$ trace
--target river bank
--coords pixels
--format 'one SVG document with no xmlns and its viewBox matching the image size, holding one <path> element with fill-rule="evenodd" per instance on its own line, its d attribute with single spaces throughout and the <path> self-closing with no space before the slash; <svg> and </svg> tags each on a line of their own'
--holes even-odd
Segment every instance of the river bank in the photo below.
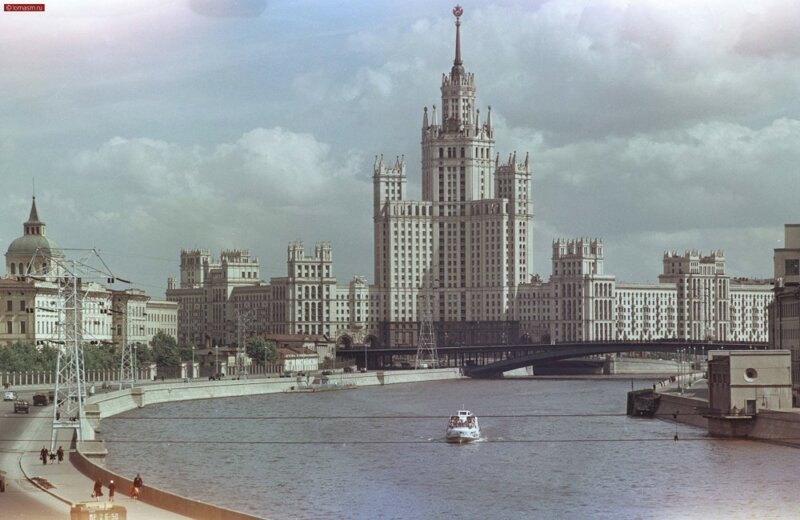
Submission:
<svg viewBox="0 0 800 520">
<path fill-rule="evenodd" d="M 108 451 L 102 438 L 102 419 L 149 405 L 171 402 L 230 397 L 239 397 L 288 392 L 304 380 L 296 378 L 264 378 L 245 380 L 197 381 L 181 383 L 155 384 L 97 395 L 87 399 L 85 441 L 77 443 L 75 452 L 71 453 L 70 460 L 76 469 L 92 480 L 99 478 L 104 482 L 114 479 L 121 494 L 127 494 L 133 482 L 124 475 L 109 470 L 104 466 Z M 146 485 L 142 491 L 140 500 L 161 509 L 189 517 L 216 520 L 230 519 L 239 520 L 252 520 L 260 517 L 210 504 Z M 411 371 L 383 371 L 337 375 L 331 377 L 346 384 L 366 387 L 408 383 L 464 379 L 458 368 Z"/>
</svg>

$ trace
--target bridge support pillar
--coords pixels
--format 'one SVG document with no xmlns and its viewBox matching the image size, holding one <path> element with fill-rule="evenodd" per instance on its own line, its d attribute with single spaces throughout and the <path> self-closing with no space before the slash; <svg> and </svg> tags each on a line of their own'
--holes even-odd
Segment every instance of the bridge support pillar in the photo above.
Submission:
<svg viewBox="0 0 800 520">
<path fill-rule="evenodd" d="M 614 356 L 606 355 L 603 370 L 603 375 L 612 375 L 616 374 L 616 364 Z"/>
</svg>

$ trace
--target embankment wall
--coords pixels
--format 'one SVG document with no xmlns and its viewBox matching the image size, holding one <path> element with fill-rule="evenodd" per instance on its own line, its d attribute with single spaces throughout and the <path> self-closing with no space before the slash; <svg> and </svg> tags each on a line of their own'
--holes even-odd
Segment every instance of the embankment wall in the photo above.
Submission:
<svg viewBox="0 0 800 520">
<path fill-rule="evenodd" d="M 707 429 L 708 425 L 708 421 L 698 410 L 707 407 L 707 400 L 689 397 L 662 393 L 657 411 L 655 415 L 658 417 L 676 421 L 677 422 Z"/>
</svg>

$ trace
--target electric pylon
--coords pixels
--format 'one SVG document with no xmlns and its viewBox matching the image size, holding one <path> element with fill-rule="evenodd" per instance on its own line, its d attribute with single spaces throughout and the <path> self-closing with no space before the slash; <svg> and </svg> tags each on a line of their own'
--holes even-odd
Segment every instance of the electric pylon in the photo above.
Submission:
<svg viewBox="0 0 800 520">
<path fill-rule="evenodd" d="M 238 378 L 244 377 L 246 379 L 248 376 L 248 367 L 246 363 L 246 352 L 243 340 L 244 340 L 244 336 L 247 331 L 246 328 L 248 323 L 252 317 L 252 311 L 242 313 L 237 311 L 237 333 L 238 331 L 237 344 L 236 371 Z"/>
<path fill-rule="evenodd" d="M 101 280 L 113 282 L 114 277 L 95 249 L 88 251 L 87 256 L 80 260 L 68 260 L 61 256 L 50 256 L 38 251 L 34 255 L 28 268 L 29 278 L 48 284 L 54 284 L 57 291 L 55 310 L 57 315 L 55 340 L 49 340 L 58 349 L 51 441 L 51 451 L 55 450 L 58 431 L 62 429 L 73 429 L 78 441 L 84 441 L 84 403 L 87 395 L 85 378 L 83 346 L 84 338 L 83 324 L 84 320 L 83 312 L 84 302 L 88 295 L 90 281 Z M 96 268 L 88 263 L 92 259 L 101 266 Z M 43 265 L 42 269 L 37 270 L 35 265 Z"/>
<path fill-rule="evenodd" d="M 421 317 L 418 343 L 418 347 L 415 360 L 414 368 L 417 369 L 426 364 L 432 368 L 438 368 L 438 357 L 436 340 L 433 329 L 433 313 L 432 309 L 433 291 L 429 290 L 424 299 Z"/>
<path fill-rule="evenodd" d="M 136 359 L 134 353 L 133 345 L 128 342 L 128 312 L 126 303 L 124 312 L 114 308 L 113 312 L 118 313 L 122 313 L 123 327 L 120 372 L 120 376 L 119 389 L 122 390 L 126 385 L 133 389 L 136 382 Z"/>
</svg>

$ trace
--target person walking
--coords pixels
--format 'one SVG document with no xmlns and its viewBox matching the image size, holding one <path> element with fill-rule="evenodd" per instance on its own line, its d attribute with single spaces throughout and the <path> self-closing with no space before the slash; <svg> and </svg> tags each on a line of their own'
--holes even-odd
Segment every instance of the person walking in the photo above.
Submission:
<svg viewBox="0 0 800 520">
<path fill-rule="evenodd" d="M 132 499 L 136 500 L 138 499 L 143 485 L 143 480 L 138 472 L 136 476 L 133 480 L 133 484 L 131 494 Z"/>
<path fill-rule="evenodd" d="M 102 496 L 103 496 L 102 485 L 102 483 L 99 477 L 98 477 L 94 483 L 92 498 L 98 498 Z"/>
<path fill-rule="evenodd" d="M 110 480 L 108 487 L 109 491 L 109 502 L 113 502 L 116 487 L 113 480 Z"/>
<path fill-rule="evenodd" d="M 56 453 L 57 455 L 58 462 L 59 464 L 63 461 L 64 453 L 62 446 L 59 446 Z"/>
<path fill-rule="evenodd" d="M 40 451 L 40 458 L 42 461 L 43 465 L 46 465 L 49 454 L 49 452 L 45 446 L 44 445 Z"/>
</svg>

